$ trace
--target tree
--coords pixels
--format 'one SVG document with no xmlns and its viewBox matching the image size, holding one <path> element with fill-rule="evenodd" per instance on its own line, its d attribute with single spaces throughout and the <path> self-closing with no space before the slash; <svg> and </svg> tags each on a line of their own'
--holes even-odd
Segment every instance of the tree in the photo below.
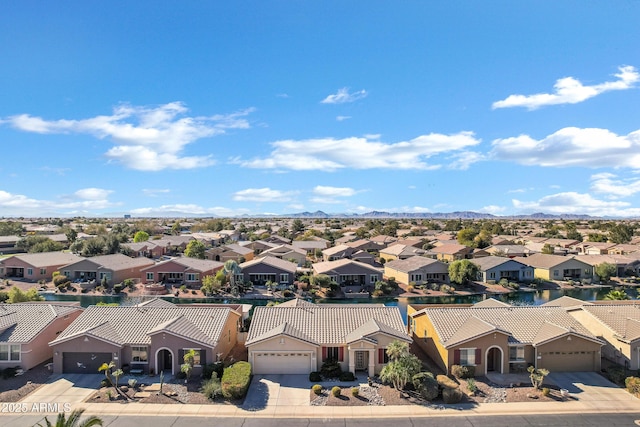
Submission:
<svg viewBox="0 0 640 427">
<path fill-rule="evenodd" d="M 325 288 L 329 287 L 332 281 L 331 277 L 327 275 L 323 274 L 319 274 L 317 275 L 311 276 L 310 280 L 310 284 L 315 287 Z"/>
<path fill-rule="evenodd" d="M 103 363 L 98 369 L 99 372 L 104 372 L 106 378 L 109 382 L 110 384 L 114 384 L 111 375 L 112 369 L 116 366 L 114 361 L 110 361 L 107 365 L 107 363 Z"/>
<path fill-rule="evenodd" d="M 598 233 L 589 233 L 588 236 L 588 241 L 591 242 L 607 242 L 607 238 L 604 234 Z"/>
<path fill-rule="evenodd" d="M 527 369 L 530 375 L 530 379 L 534 388 L 538 389 L 542 386 L 544 379 L 550 372 L 546 369 L 541 369 L 543 368 L 538 369 L 533 366 L 529 366 Z"/>
<path fill-rule="evenodd" d="M 14 286 L 7 294 L 8 296 L 7 303 L 16 303 L 34 301 L 40 301 L 45 299 L 38 294 L 38 290 L 34 287 L 29 289 L 28 291 L 24 292 L 19 288 Z"/>
<path fill-rule="evenodd" d="M 611 277 L 617 274 L 617 266 L 607 262 L 596 265 L 594 270 L 595 274 L 599 277 L 602 282 L 608 283 Z"/>
<path fill-rule="evenodd" d="M 476 229 L 470 228 L 465 228 L 458 231 L 456 236 L 458 243 L 470 247 L 474 247 L 474 240 L 479 233 Z"/>
<path fill-rule="evenodd" d="M 607 300 L 615 300 L 613 301 L 622 300 L 629 300 L 630 298 L 628 294 L 622 289 L 621 288 L 617 288 L 610 291 L 605 295 L 604 299 Z"/>
<path fill-rule="evenodd" d="M 291 229 L 292 234 L 295 235 L 304 232 L 305 228 L 303 222 L 299 219 L 295 219 L 292 224 Z"/>
<path fill-rule="evenodd" d="M 137 232 L 136 232 L 133 238 L 134 243 L 145 242 L 149 240 L 149 234 L 145 231 L 141 230 Z"/>
<path fill-rule="evenodd" d="M 71 227 L 67 225 L 62 228 L 62 230 L 66 237 L 69 244 L 72 244 L 76 240 L 78 232 Z"/>
<path fill-rule="evenodd" d="M 121 369 L 114 370 L 112 374 L 115 379 L 115 380 L 114 384 L 116 389 L 118 389 L 118 383 L 119 379 L 124 373 L 125 372 Z"/>
<path fill-rule="evenodd" d="M 58 414 L 55 424 L 52 424 L 45 416 L 44 425 L 38 423 L 37 426 L 42 427 L 84 427 L 103 426 L 103 420 L 95 416 L 90 416 L 81 422 L 80 418 L 85 411 L 84 407 L 83 409 L 77 409 L 71 412 L 68 418 L 66 417 L 66 413 L 62 412 Z"/>
<path fill-rule="evenodd" d="M 189 380 L 192 372 L 195 361 L 196 352 L 193 348 L 184 354 L 183 359 L 184 363 L 181 366 L 181 372 L 185 373 L 187 381 Z"/>
<path fill-rule="evenodd" d="M 633 236 L 634 232 L 634 227 L 623 223 L 617 223 L 609 228 L 609 240 L 614 243 L 618 244 L 625 243 L 629 243 Z"/>
<path fill-rule="evenodd" d="M 388 351 L 387 354 L 391 360 L 383 368 L 380 374 L 381 381 L 392 383 L 395 389 L 399 391 L 403 389 L 410 380 L 420 371 L 422 364 L 420 360 L 414 355 L 410 353 L 408 344 L 404 342 L 397 343 L 395 341 L 387 346 L 392 348 L 391 355 Z"/>
<path fill-rule="evenodd" d="M 543 245 L 541 252 L 543 254 L 549 254 L 551 255 L 555 253 L 555 249 L 554 246 L 548 243 Z"/>
<path fill-rule="evenodd" d="M 39 235 L 32 235 L 21 239 L 16 243 L 16 247 L 30 253 L 35 253 L 50 252 L 59 251 L 63 249 L 64 245 L 54 241 L 49 238 L 45 236 Z"/>
<path fill-rule="evenodd" d="M 211 275 L 207 275 L 201 278 L 201 283 L 202 281 L 201 290 L 205 295 L 211 295 L 218 292 L 221 289 L 222 285 L 221 281 L 217 280 L 215 276 Z"/>
<path fill-rule="evenodd" d="M 235 279 L 237 275 L 241 274 L 242 270 L 236 261 L 229 260 L 224 263 L 223 270 L 227 278 L 228 283 L 230 284 L 231 292 L 235 296 L 238 292 L 238 287 L 236 283 Z"/>
<path fill-rule="evenodd" d="M 180 235 L 181 233 L 182 227 L 181 225 L 177 220 L 173 225 L 171 229 L 171 234 L 174 235 Z"/>
<path fill-rule="evenodd" d="M 205 245 L 201 241 L 197 240 L 191 240 L 187 245 L 184 254 L 187 257 L 202 259 L 205 259 Z"/>
<path fill-rule="evenodd" d="M 457 260 L 449 264 L 448 270 L 450 281 L 461 285 L 465 284 L 469 281 L 477 279 L 478 270 L 478 266 L 470 261 L 468 260 Z"/>
<path fill-rule="evenodd" d="M 11 221 L 2 221 L 0 224 L 0 235 L 5 236 L 14 236 L 21 235 L 23 231 L 22 223 Z"/>
</svg>

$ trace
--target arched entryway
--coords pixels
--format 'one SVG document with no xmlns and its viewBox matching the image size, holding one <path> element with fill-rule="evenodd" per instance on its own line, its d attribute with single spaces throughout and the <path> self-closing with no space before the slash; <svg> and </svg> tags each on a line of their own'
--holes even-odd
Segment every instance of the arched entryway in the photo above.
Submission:
<svg viewBox="0 0 640 427">
<path fill-rule="evenodd" d="M 169 374 L 174 375 L 173 364 L 173 353 L 170 349 L 166 348 L 160 348 L 156 353 L 156 373 L 165 372 L 165 374 Z"/>
<path fill-rule="evenodd" d="M 485 361 L 485 374 L 491 372 L 504 373 L 503 368 L 503 362 L 504 358 L 502 349 L 497 346 L 493 346 L 486 350 Z"/>
</svg>

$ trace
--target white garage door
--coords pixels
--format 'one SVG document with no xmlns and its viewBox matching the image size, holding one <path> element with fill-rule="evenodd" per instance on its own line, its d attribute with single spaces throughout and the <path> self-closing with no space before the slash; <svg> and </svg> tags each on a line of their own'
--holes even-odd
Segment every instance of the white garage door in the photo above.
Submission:
<svg viewBox="0 0 640 427">
<path fill-rule="evenodd" d="M 307 374 L 311 372 L 310 359 L 310 354 L 306 353 L 261 353 L 257 352 L 253 354 L 254 367 L 253 368 L 253 374 Z"/>
</svg>

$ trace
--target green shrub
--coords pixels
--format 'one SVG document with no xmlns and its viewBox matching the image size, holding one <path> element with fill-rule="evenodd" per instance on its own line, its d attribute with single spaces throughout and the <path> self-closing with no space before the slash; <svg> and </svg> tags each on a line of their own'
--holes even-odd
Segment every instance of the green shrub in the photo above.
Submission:
<svg viewBox="0 0 640 427">
<path fill-rule="evenodd" d="M 504 278 L 501 278 L 498 283 L 499 285 L 504 287 L 508 287 L 509 282 L 508 279 Z"/>
<path fill-rule="evenodd" d="M 631 376 L 632 377 L 627 377 L 625 380 L 625 385 L 628 392 L 633 394 L 636 395 L 640 394 L 640 378 Z"/>
<path fill-rule="evenodd" d="M 351 393 L 353 397 L 359 397 L 359 387 L 352 387 L 351 389 Z"/>
<path fill-rule="evenodd" d="M 321 367 L 320 372 L 323 378 L 339 378 L 342 373 L 342 369 L 339 362 L 336 360 L 330 360 L 325 361 Z"/>
<path fill-rule="evenodd" d="M 342 372 L 339 377 L 339 381 L 344 382 L 350 382 L 355 380 L 355 378 L 354 373 L 346 371 L 348 372 Z"/>
<path fill-rule="evenodd" d="M 455 389 L 459 388 L 459 384 L 457 383 L 452 379 L 445 375 L 437 375 L 436 379 L 441 388 L 446 389 Z"/>
<path fill-rule="evenodd" d="M 470 366 L 452 365 L 451 370 L 451 374 L 455 377 L 459 379 L 464 379 L 471 378 L 475 376 L 475 366 Z"/>
<path fill-rule="evenodd" d="M 112 385 L 111 381 L 105 378 L 105 379 L 102 380 L 100 384 L 102 388 L 103 387 L 111 387 Z"/>
<path fill-rule="evenodd" d="M 70 279 L 65 275 L 58 275 L 53 278 L 53 284 L 57 287 L 61 287 L 66 286 L 69 282 L 70 284 Z"/>
<path fill-rule="evenodd" d="M 443 397 L 443 402 L 446 404 L 454 404 L 458 403 L 462 400 L 463 394 L 459 389 L 445 388 L 444 388 L 442 393 Z"/>
<path fill-rule="evenodd" d="M 412 381 L 413 386 L 416 391 L 426 400 L 431 401 L 437 398 L 440 391 L 438 383 L 431 372 L 422 372 L 413 376 Z"/>
<path fill-rule="evenodd" d="M 128 380 L 128 384 L 130 388 L 135 389 L 137 386 L 137 379 L 133 378 L 132 378 Z"/>
<path fill-rule="evenodd" d="M 284 298 L 290 298 L 294 296 L 293 292 L 290 290 L 284 290 L 282 294 Z"/>
<path fill-rule="evenodd" d="M 207 380 L 211 378 L 213 373 L 216 373 L 216 376 L 219 380 L 223 376 L 224 368 L 224 363 L 220 361 L 221 362 L 216 362 L 207 364 L 203 367 L 202 374 L 203 379 Z"/>
<path fill-rule="evenodd" d="M 202 385 L 201 392 L 210 400 L 214 400 L 222 395 L 222 386 L 220 381 L 215 371 L 212 374 L 210 379 L 204 381 Z"/>
<path fill-rule="evenodd" d="M 312 382 L 318 382 L 322 381 L 322 378 L 320 372 L 316 371 L 314 371 L 309 374 L 309 381 Z"/>
<path fill-rule="evenodd" d="M 341 395 L 341 388 L 338 386 L 334 386 L 331 390 L 331 394 L 335 397 L 337 397 Z"/>
<path fill-rule="evenodd" d="M 467 390 L 470 392 L 475 394 L 478 390 L 478 388 L 475 379 L 471 378 L 467 380 Z"/>
<path fill-rule="evenodd" d="M 543 389 L 542 387 L 542 395 L 546 397 L 550 395 L 550 389 L 548 387 L 544 387 Z"/>
<path fill-rule="evenodd" d="M 322 392 L 323 386 L 319 384 L 316 384 L 312 386 L 312 390 L 316 395 L 320 395 Z"/>
<path fill-rule="evenodd" d="M 114 293 L 118 294 L 119 293 L 122 291 L 123 285 L 120 283 L 116 283 L 118 284 L 114 284 L 113 289 Z"/>
<path fill-rule="evenodd" d="M 223 396 L 228 399 L 240 399 L 245 396 L 249 386 L 251 375 L 251 366 L 248 362 L 240 361 L 224 370 L 221 383 Z"/>
</svg>

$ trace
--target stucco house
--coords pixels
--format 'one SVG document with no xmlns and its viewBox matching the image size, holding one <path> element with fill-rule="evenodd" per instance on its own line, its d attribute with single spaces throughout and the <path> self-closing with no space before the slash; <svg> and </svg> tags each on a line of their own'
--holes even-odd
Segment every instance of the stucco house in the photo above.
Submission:
<svg viewBox="0 0 640 427">
<path fill-rule="evenodd" d="M 425 254 L 425 250 L 416 247 L 411 245 L 407 245 L 399 243 L 395 243 L 385 248 L 380 250 L 379 254 L 380 258 L 386 261 L 391 261 L 401 259 L 406 259 L 415 256 L 420 256 Z"/>
<path fill-rule="evenodd" d="M 22 370 L 28 370 L 52 358 L 53 353 L 48 343 L 54 339 L 82 313 L 82 308 L 76 303 L 57 303 L 32 302 L 28 303 L 0 304 L 0 369 L 19 366 Z"/>
<path fill-rule="evenodd" d="M 561 307 L 513 306 L 494 300 L 487 300 L 470 307 L 450 307 L 408 306 L 409 327 L 415 342 L 443 369 L 449 373 L 452 365 L 466 365 L 475 367 L 475 376 L 484 375 L 488 372 L 507 373 L 524 372 L 529 365 L 555 372 L 580 371 L 599 371 L 601 358 L 600 349 L 605 344 Z"/>
<path fill-rule="evenodd" d="M 0 261 L 0 277 L 7 278 L 22 278 L 34 281 L 43 280 L 50 281 L 54 271 L 59 271 L 61 267 L 70 263 L 84 259 L 76 254 L 61 252 L 45 252 L 43 253 L 35 253 L 15 255 Z"/>
<path fill-rule="evenodd" d="M 300 249 L 288 244 L 283 244 L 276 247 L 263 251 L 261 255 L 264 256 L 270 256 L 296 263 L 299 267 L 303 265 L 306 261 L 306 251 Z"/>
<path fill-rule="evenodd" d="M 534 268 L 534 277 L 546 280 L 566 280 L 593 279 L 593 270 L 592 266 L 576 257 L 572 256 L 571 257 L 537 253 L 523 258 L 517 257 L 513 259 L 517 261 Z"/>
<path fill-rule="evenodd" d="M 399 283 L 407 285 L 413 282 L 417 285 L 432 282 L 449 283 L 448 264 L 429 258 L 415 256 L 402 260 L 398 260 L 390 261 L 384 264 L 384 277 L 389 278 L 393 277 Z"/>
<path fill-rule="evenodd" d="M 289 261 L 270 256 L 262 256 L 259 258 L 240 264 L 242 279 L 245 282 L 250 282 L 257 286 L 263 286 L 268 282 L 276 283 L 281 286 L 289 286 L 293 285 L 297 269 L 297 264 Z"/>
<path fill-rule="evenodd" d="M 469 247 L 455 243 L 450 243 L 438 246 L 431 249 L 431 252 L 435 253 L 437 259 L 441 261 L 450 262 L 458 260 L 467 259 L 472 258 L 473 249 Z"/>
<path fill-rule="evenodd" d="M 315 263 L 312 266 L 314 274 L 317 275 L 321 274 L 328 275 L 333 280 L 342 286 L 373 286 L 377 281 L 381 280 L 383 271 L 379 268 L 374 267 L 368 264 L 358 262 L 348 259 L 339 259 L 341 260 Z"/>
<path fill-rule="evenodd" d="M 254 374 L 307 374 L 313 371 L 319 371 L 323 363 L 329 360 L 337 360 L 344 371 L 371 376 L 378 374 L 387 362 L 385 349 L 392 342 L 396 340 L 411 342 L 397 307 L 388 307 L 381 304 L 326 304 L 318 305 L 303 302 L 290 305 L 286 303 L 271 307 L 255 307 L 246 343 L 249 359 Z"/>
<path fill-rule="evenodd" d="M 519 282 L 532 281 L 534 278 L 534 268 L 513 259 L 494 256 L 485 257 L 474 259 L 471 262 L 478 266 L 478 275 L 477 280 L 484 282 L 493 281 L 498 282 L 502 279 Z"/>
<path fill-rule="evenodd" d="M 222 262 L 184 257 L 175 258 L 155 264 L 141 270 L 140 275 L 141 280 L 143 284 L 160 283 L 180 285 L 184 284 L 189 287 L 198 288 L 202 285 L 201 281 L 204 276 L 213 275 L 225 265 Z"/>
<path fill-rule="evenodd" d="M 140 373 L 158 373 L 162 371 L 171 374 L 179 373 L 185 351 L 195 349 L 196 356 L 193 374 L 200 374 L 203 365 L 225 358 L 237 342 L 238 331 L 242 314 L 231 308 L 211 307 L 204 305 L 175 305 L 166 301 L 154 299 L 134 306 L 90 306 L 57 337 L 49 343 L 53 353 L 53 373 L 97 373 L 100 365 L 114 360 L 116 367 Z"/>
<path fill-rule="evenodd" d="M 73 281 L 80 281 L 85 282 L 94 280 L 99 285 L 105 278 L 109 286 L 110 285 L 123 282 L 126 279 L 139 279 L 143 269 L 154 264 L 152 260 L 144 257 L 136 258 L 132 258 L 122 254 L 112 254 L 82 259 L 73 263 L 68 264 L 60 268 L 61 273 L 65 275 Z"/>
<path fill-rule="evenodd" d="M 572 307 L 567 311 L 592 333 L 607 342 L 602 349 L 602 356 L 627 368 L 634 371 L 640 369 L 640 306 L 631 302 L 612 302 L 603 303 L 583 303 L 578 306 Z"/>
<path fill-rule="evenodd" d="M 138 242 L 122 243 L 121 246 L 128 249 L 131 253 L 129 254 L 136 257 L 159 258 L 164 254 L 164 247 L 156 245 L 156 244 L 150 241 L 144 242 Z"/>
<path fill-rule="evenodd" d="M 238 244 L 228 244 L 230 245 L 225 245 L 208 249 L 205 252 L 205 257 L 210 260 L 224 262 L 231 260 L 238 262 L 243 262 L 251 260 L 254 258 L 254 253 L 252 249 Z"/>
<path fill-rule="evenodd" d="M 324 250 L 322 252 L 323 261 L 332 261 L 340 259 L 346 258 L 350 259 L 352 254 L 357 250 L 345 244 L 340 244 Z"/>
</svg>

